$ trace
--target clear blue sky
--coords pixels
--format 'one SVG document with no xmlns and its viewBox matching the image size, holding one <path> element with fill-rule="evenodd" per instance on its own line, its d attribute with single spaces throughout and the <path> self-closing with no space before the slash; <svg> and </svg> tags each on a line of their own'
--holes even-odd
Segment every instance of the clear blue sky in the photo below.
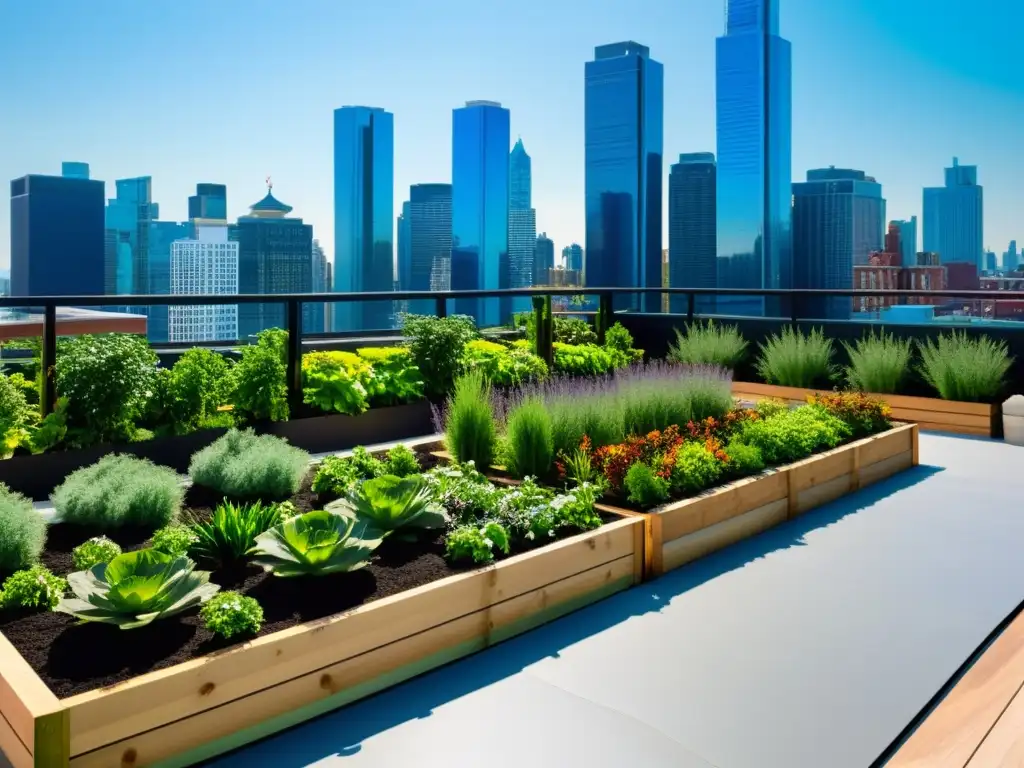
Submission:
<svg viewBox="0 0 1024 768">
<path fill-rule="evenodd" d="M 61 160 L 87 161 L 113 195 L 113 179 L 150 174 L 162 219 L 184 219 L 189 195 L 198 181 L 227 183 L 232 218 L 264 194 L 263 179 L 272 175 L 275 194 L 315 227 L 315 234 L 333 257 L 331 110 L 347 103 L 383 106 L 395 114 L 396 213 L 411 183 L 450 181 L 451 109 L 470 99 L 499 100 L 512 111 L 512 136 L 521 135 L 532 158 L 538 228 L 553 237 L 557 248 L 583 237 L 583 68 L 595 45 L 629 39 L 644 43 L 665 66 L 665 171 L 680 152 L 714 150 L 714 41 L 725 23 L 721 0 L 159 0 L 5 0 L 0 38 L 0 175 L 4 181 L 29 173 L 59 173 Z M 882 182 L 890 219 L 920 215 L 922 186 L 940 184 L 952 157 L 977 166 L 985 190 L 985 244 L 1001 254 L 1011 237 L 1024 241 L 1024 9 L 1018 0 L 782 0 L 781 32 L 794 43 L 793 177 L 801 180 L 808 168 L 831 165 L 863 169 Z M 9 263 L 9 205 L 0 206 L 0 267 Z"/>
</svg>

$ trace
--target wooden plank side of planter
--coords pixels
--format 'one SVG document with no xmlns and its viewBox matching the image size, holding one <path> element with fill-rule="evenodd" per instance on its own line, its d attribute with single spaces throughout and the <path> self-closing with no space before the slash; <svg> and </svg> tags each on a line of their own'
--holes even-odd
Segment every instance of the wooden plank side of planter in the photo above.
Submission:
<svg viewBox="0 0 1024 768">
<path fill-rule="evenodd" d="M 480 570 L 451 577 L 356 608 L 352 611 L 259 638 L 242 646 L 134 678 L 124 683 L 63 700 L 71 716 L 71 752 L 76 756 L 163 725 L 232 702 L 252 694 L 373 651 L 586 571 L 625 557 L 640 559 L 644 553 L 636 550 L 638 519 L 626 519 L 512 558 Z"/>
<path fill-rule="evenodd" d="M 665 571 L 673 570 L 699 558 L 762 532 L 787 520 L 788 497 L 773 501 L 708 527 L 674 540 L 666 540 L 663 547 L 663 566 Z"/>
<path fill-rule="evenodd" d="M 27 754 L 35 766 L 66 765 L 69 753 L 69 730 L 67 712 L 63 705 L 46 686 L 9 641 L 0 634 L 0 736 L 5 753 L 10 742 L 12 759 L 24 759 Z"/>
<path fill-rule="evenodd" d="M 106 768 L 117 765 L 158 765 L 162 768 L 189 765 L 369 695 L 441 665 L 492 645 L 627 587 L 633 582 L 635 554 L 627 555 L 439 625 L 269 687 L 234 700 L 212 710 L 206 710 L 76 756 L 70 763 L 75 768 Z M 643 526 L 638 519 L 627 523 L 628 532 Z"/>
</svg>

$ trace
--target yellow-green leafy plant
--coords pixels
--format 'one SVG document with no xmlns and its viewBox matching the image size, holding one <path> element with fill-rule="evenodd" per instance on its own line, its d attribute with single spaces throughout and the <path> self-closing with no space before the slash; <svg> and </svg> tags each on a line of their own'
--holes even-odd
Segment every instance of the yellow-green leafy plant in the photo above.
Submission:
<svg viewBox="0 0 1024 768">
<path fill-rule="evenodd" d="M 327 510 L 345 517 L 366 521 L 386 535 L 400 530 L 406 535 L 421 530 L 434 530 L 443 528 L 448 523 L 448 515 L 444 508 L 435 501 L 435 495 L 422 476 L 410 476 L 402 478 L 388 475 L 361 483 L 339 500 L 327 505 Z"/>
<path fill-rule="evenodd" d="M 17 571 L 6 579 L 0 592 L 0 609 L 10 610 L 23 609 L 33 609 L 54 610 L 67 590 L 68 584 L 65 579 L 55 575 L 43 565 L 34 565 L 29 568 Z"/>
<path fill-rule="evenodd" d="M 279 577 L 293 577 L 307 575 L 325 575 L 353 571 L 366 566 L 372 553 L 382 542 L 383 533 L 369 522 L 353 517 L 346 517 L 326 511 L 314 511 L 288 519 L 258 537 L 252 555 L 253 562 Z"/>
<path fill-rule="evenodd" d="M 201 607 L 200 616 L 208 630 L 226 639 L 230 639 L 237 636 L 252 636 L 257 634 L 262 626 L 264 615 L 262 608 L 256 599 L 233 591 L 223 591 L 215 595 Z"/>
<path fill-rule="evenodd" d="M 78 570 L 87 570 L 99 564 L 109 562 L 122 553 L 121 547 L 115 542 L 103 536 L 92 538 L 73 548 L 72 553 L 73 566 Z"/>
<path fill-rule="evenodd" d="M 318 351 L 305 354 L 302 359 L 303 401 L 325 411 L 354 415 L 364 412 L 369 406 L 368 382 L 374 375 L 372 366 L 355 353 L 340 351 Z"/>
</svg>

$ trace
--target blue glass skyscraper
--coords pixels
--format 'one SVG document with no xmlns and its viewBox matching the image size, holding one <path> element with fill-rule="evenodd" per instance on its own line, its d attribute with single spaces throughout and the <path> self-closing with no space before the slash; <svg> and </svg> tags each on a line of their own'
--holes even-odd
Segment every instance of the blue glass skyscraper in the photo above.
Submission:
<svg viewBox="0 0 1024 768">
<path fill-rule="evenodd" d="M 793 214 L 793 244 L 794 288 L 849 290 L 853 288 L 853 267 L 866 265 L 872 252 L 882 250 L 886 205 L 882 195 L 882 186 L 862 171 L 832 168 L 807 171 L 807 181 L 792 184 Z M 852 306 L 851 299 L 842 297 L 813 298 L 802 299 L 800 315 L 815 319 L 849 319 Z"/>
<path fill-rule="evenodd" d="M 450 259 L 452 244 L 452 185 L 439 182 L 411 185 L 408 217 L 409 260 L 407 285 L 403 286 L 404 290 L 426 291 L 431 290 L 431 276 L 436 269 L 443 269 Z M 409 311 L 416 314 L 425 314 L 434 312 L 433 303 L 429 300 L 410 302 Z"/>
<path fill-rule="evenodd" d="M 916 262 L 916 258 L 918 239 L 918 218 L 915 215 L 908 220 L 895 220 L 889 223 L 894 224 L 899 228 L 901 257 L 903 265 L 914 265 Z"/>
<path fill-rule="evenodd" d="M 792 277 L 791 210 L 791 43 L 779 36 L 779 0 L 728 0 L 726 34 L 716 40 L 717 220 L 718 286 L 736 288 L 790 288 Z M 718 311 L 732 314 L 777 316 L 782 312 L 782 301 L 719 296 Z"/>
<path fill-rule="evenodd" d="M 411 243 L 409 230 L 411 214 L 410 208 L 411 202 L 406 200 L 402 205 L 402 213 L 398 216 L 396 224 L 397 276 L 398 288 L 403 291 L 410 290 L 412 265 L 411 260 Z"/>
<path fill-rule="evenodd" d="M 221 222 L 227 222 L 226 184 L 199 183 L 196 187 L 196 194 L 188 198 L 188 219 L 193 220 L 207 220 Z"/>
<path fill-rule="evenodd" d="M 923 195 L 923 251 L 939 253 L 940 263 L 966 262 L 983 268 L 984 241 L 983 231 L 983 187 L 977 184 L 977 166 L 964 166 L 959 164 L 958 158 L 953 158 L 953 166 L 945 169 L 945 183 L 943 187 L 925 188 Z"/>
<path fill-rule="evenodd" d="M 154 221 L 149 224 L 149 253 L 150 293 L 157 295 L 169 295 L 171 279 L 170 274 L 171 245 L 176 240 L 189 239 L 193 235 L 191 222 Z M 168 342 L 168 306 L 153 305 L 148 308 L 147 337 L 150 342 L 163 343 Z M 132 308 L 128 311 L 138 312 L 137 308 Z"/>
<path fill-rule="evenodd" d="M 717 283 L 716 222 L 716 166 L 714 154 L 709 152 L 680 154 L 678 163 L 671 166 L 669 181 L 669 286 L 676 288 L 715 288 Z M 670 312 L 685 313 L 688 307 L 687 296 L 674 294 L 670 300 Z M 704 313 L 714 311 L 714 297 L 697 296 L 694 304 L 696 311 Z"/>
<path fill-rule="evenodd" d="M 116 197 L 108 201 L 105 217 L 107 252 L 105 258 L 107 292 L 119 294 L 146 294 L 150 292 L 149 256 L 149 240 L 150 224 L 159 218 L 159 206 L 151 200 L 152 177 L 146 176 L 119 180 L 115 182 Z M 110 292 L 112 282 L 114 290 Z"/>
<path fill-rule="evenodd" d="M 468 101 L 464 107 L 453 109 L 452 160 L 452 215 L 451 290 L 508 288 L 509 284 L 508 250 L 510 111 L 493 101 Z M 500 325 L 503 319 L 498 299 L 461 299 L 455 301 L 455 313 L 472 315 L 481 327 Z"/>
<path fill-rule="evenodd" d="M 360 106 L 345 106 L 334 111 L 334 217 L 335 233 L 334 292 L 388 292 L 393 290 L 394 274 L 394 123 L 393 114 L 380 108 Z M 393 307 L 391 302 L 369 302 L 335 304 L 333 311 L 334 331 L 389 329 L 393 324 Z"/>
<path fill-rule="evenodd" d="M 586 233 L 585 272 L 587 285 L 594 287 L 655 287 L 661 285 L 662 238 L 663 65 L 649 57 L 649 48 L 634 42 L 622 42 L 596 47 L 594 60 L 585 64 L 585 201 Z M 616 308 L 640 308 L 635 297 L 623 296 L 616 299 Z M 648 295 L 646 305 L 655 312 L 661 304 L 658 295 Z"/>
</svg>

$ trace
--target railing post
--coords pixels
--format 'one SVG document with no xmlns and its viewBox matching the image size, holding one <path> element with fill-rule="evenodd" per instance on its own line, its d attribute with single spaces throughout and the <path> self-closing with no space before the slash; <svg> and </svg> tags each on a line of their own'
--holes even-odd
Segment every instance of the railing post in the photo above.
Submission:
<svg viewBox="0 0 1024 768">
<path fill-rule="evenodd" d="M 692 292 L 687 294 L 687 325 L 692 324 L 695 314 L 695 296 Z"/>
<path fill-rule="evenodd" d="M 445 318 L 447 315 L 447 296 L 437 296 L 435 299 L 435 315 L 439 318 Z"/>
<path fill-rule="evenodd" d="M 56 306 L 49 304 L 44 307 L 43 330 L 40 365 L 43 384 L 41 395 L 41 412 L 44 417 L 53 412 L 56 401 L 56 391 L 55 372 L 57 337 Z"/>
<path fill-rule="evenodd" d="M 300 412 L 303 400 L 301 363 L 302 353 L 302 318 L 301 314 L 302 304 L 300 300 L 292 298 L 287 301 L 286 329 L 288 334 L 287 347 L 286 370 L 287 394 L 290 416 L 294 418 Z"/>
<path fill-rule="evenodd" d="M 534 351 L 550 368 L 553 364 L 553 327 L 552 300 L 551 296 L 533 296 L 532 300 L 534 311 L 535 339 L 534 344 Z"/>
<path fill-rule="evenodd" d="M 598 338 L 598 343 L 604 345 L 606 337 L 606 332 L 611 325 L 613 310 L 612 294 L 605 292 L 598 295 L 598 311 L 595 320 L 595 328 Z"/>
</svg>

